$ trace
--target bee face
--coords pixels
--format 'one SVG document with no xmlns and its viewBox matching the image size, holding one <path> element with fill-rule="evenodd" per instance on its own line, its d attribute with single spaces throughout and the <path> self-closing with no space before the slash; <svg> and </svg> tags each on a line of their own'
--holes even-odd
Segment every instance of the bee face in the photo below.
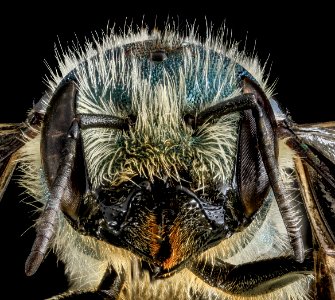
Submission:
<svg viewBox="0 0 335 300">
<path fill-rule="evenodd" d="M 320 199 L 333 199 L 335 184 L 332 169 L 334 165 L 334 148 L 323 150 L 310 127 L 305 127 L 308 136 L 278 109 L 261 68 L 255 58 L 248 58 L 233 47 L 221 44 L 222 37 L 202 43 L 192 34 L 183 36 L 168 30 L 164 33 L 143 31 L 120 37 L 108 36 L 100 43 L 81 52 L 69 52 L 60 63 L 60 73 L 54 74 L 47 93 L 31 110 L 25 123 L 17 125 L 0 125 L 0 196 L 4 191 L 18 160 L 23 173 L 21 183 L 44 207 L 36 224 L 36 238 L 26 264 L 26 275 L 35 274 L 49 248 L 53 248 L 66 267 L 72 291 L 64 293 L 61 298 L 101 296 L 129 299 L 140 296 L 144 299 L 238 299 L 251 296 L 257 299 L 308 299 L 313 292 L 313 266 L 322 265 L 329 281 L 333 273 L 330 267 L 334 251 L 333 234 L 329 230 L 334 214 L 320 214 Z M 331 122 L 317 128 L 323 132 L 323 142 L 333 146 L 335 125 Z M 334 291 L 317 286 L 318 295 L 331 295 Z M 310 250 L 323 248 L 313 257 Z"/>
<path fill-rule="evenodd" d="M 227 210 L 226 203 L 241 203 L 228 199 L 221 186 L 232 189 L 234 162 L 237 151 L 239 113 L 232 114 L 206 122 L 195 129 L 186 117 L 195 119 L 200 110 L 236 93 L 241 76 L 251 75 L 241 66 L 232 61 L 225 55 L 192 43 L 173 42 L 166 38 L 141 41 L 99 53 L 73 71 L 73 76 L 77 78 L 78 93 L 77 97 L 79 114 L 109 113 L 134 120 L 128 131 L 121 131 L 110 128 L 90 128 L 81 130 L 89 179 L 97 193 L 97 198 L 102 215 L 98 230 L 100 238 L 112 244 L 129 249 L 153 265 L 159 275 L 172 272 L 185 263 L 193 256 L 210 247 L 235 231 L 241 222 L 237 222 Z M 103 74 L 99 68 L 102 64 L 105 68 Z M 218 74 L 217 69 L 223 70 Z"/>
</svg>

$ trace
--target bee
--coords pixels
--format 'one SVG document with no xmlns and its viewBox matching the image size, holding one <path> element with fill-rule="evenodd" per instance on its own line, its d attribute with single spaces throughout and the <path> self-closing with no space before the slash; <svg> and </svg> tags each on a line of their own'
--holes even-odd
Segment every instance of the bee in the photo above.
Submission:
<svg viewBox="0 0 335 300">
<path fill-rule="evenodd" d="M 24 123 L 0 124 L 0 200 L 3 195 L 15 169 L 22 171 L 19 183 L 41 206 L 35 226 L 36 237 L 25 265 L 25 273 L 29 276 L 35 274 L 51 248 L 64 264 L 69 284 L 69 289 L 51 299 L 299 299 L 335 299 L 335 121 L 316 124 L 296 124 L 280 107 L 274 97 L 274 86 L 268 84 L 268 76 L 257 58 L 240 51 L 235 43 L 225 41 L 224 32 L 200 41 L 193 26 L 184 32 L 167 27 L 164 31 L 143 29 L 119 35 L 112 31 L 101 40 L 58 55 L 59 69 L 51 74 L 45 94 L 30 110 Z"/>
</svg>

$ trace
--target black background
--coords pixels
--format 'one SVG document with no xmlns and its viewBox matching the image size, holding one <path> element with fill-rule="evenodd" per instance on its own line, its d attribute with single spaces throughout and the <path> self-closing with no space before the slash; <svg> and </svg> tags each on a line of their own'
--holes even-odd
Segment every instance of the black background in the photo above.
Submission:
<svg viewBox="0 0 335 300">
<path fill-rule="evenodd" d="M 54 69 L 56 65 L 53 48 L 59 39 L 64 47 L 76 38 L 82 43 L 86 37 L 90 37 L 92 32 L 106 28 L 108 22 L 122 28 L 126 18 L 136 24 L 141 24 L 143 19 L 152 28 L 154 23 L 161 27 L 168 15 L 178 21 L 183 29 L 186 20 L 192 23 L 196 19 L 199 26 L 199 33 L 203 36 L 205 29 L 205 17 L 217 27 L 224 23 L 230 29 L 235 40 L 241 41 L 242 47 L 247 36 L 247 50 L 251 52 L 254 46 L 259 57 L 264 62 L 268 59 L 271 70 L 271 82 L 278 79 L 276 91 L 278 100 L 287 107 L 294 120 L 298 122 L 313 122 L 334 120 L 335 116 L 332 104 L 334 98 L 332 69 L 333 49 L 330 45 L 333 38 L 332 32 L 334 27 L 328 14 L 332 10 L 328 7 L 304 5 L 296 8 L 282 4 L 271 3 L 271 7 L 257 7 L 250 3 L 246 5 L 240 2 L 235 5 L 224 3 L 219 7 L 207 1 L 199 7 L 177 8 L 168 2 L 156 2 L 151 5 L 133 7 L 131 3 L 120 4 L 95 1 L 94 6 L 82 3 L 78 6 L 54 2 L 52 8 L 35 7 L 31 5 L 24 7 L 16 3 L 1 11 L 1 66 L 0 123 L 19 122 L 25 119 L 27 110 L 40 98 L 44 90 L 43 79 L 48 72 L 45 61 Z M 51 253 L 34 276 L 28 278 L 24 274 L 24 263 L 34 239 L 34 230 L 29 228 L 36 217 L 22 201 L 25 197 L 15 183 L 11 183 L 0 205 L 0 270 L 2 278 L 0 282 L 0 298 L 44 299 L 62 291 L 66 288 L 66 281 L 63 275 L 63 266 Z"/>
</svg>

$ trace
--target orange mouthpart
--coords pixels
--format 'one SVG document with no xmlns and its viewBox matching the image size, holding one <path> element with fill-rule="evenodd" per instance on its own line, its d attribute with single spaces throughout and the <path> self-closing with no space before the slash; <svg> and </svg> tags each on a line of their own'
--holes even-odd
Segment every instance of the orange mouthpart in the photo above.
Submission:
<svg viewBox="0 0 335 300">
<path fill-rule="evenodd" d="M 147 224 L 147 230 L 150 242 L 149 243 L 150 255 L 155 259 L 157 264 L 168 270 L 171 269 L 181 262 L 185 256 L 185 248 L 183 245 L 181 229 L 179 222 L 176 222 L 168 232 L 166 228 L 157 224 L 157 219 L 156 215 L 152 214 L 148 214 L 147 219 L 146 226 Z M 168 242 L 170 249 L 170 255 L 162 261 L 159 257 L 159 253 L 162 251 L 162 247 L 166 247 Z M 163 240 L 165 242 L 163 245 Z"/>
<path fill-rule="evenodd" d="M 184 256 L 184 249 L 182 241 L 182 237 L 179 224 L 174 224 L 171 231 L 169 235 L 169 237 L 171 248 L 171 253 L 170 257 L 165 260 L 162 265 L 164 269 L 171 269 L 179 263 L 181 262 Z"/>
</svg>

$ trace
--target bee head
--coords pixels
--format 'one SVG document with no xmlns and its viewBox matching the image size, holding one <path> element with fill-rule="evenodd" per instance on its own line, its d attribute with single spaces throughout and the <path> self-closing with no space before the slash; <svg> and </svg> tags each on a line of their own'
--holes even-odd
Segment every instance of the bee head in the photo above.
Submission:
<svg viewBox="0 0 335 300">
<path fill-rule="evenodd" d="M 241 114 L 236 112 L 213 118 L 207 117 L 197 124 L 197 116 L 215 104 L 241 92 L 237 75 L 246 71 L 222 54 L 198 45 L 184 45 L 180 39 L 175 44 L 162 40 L 158 43 L 149 40 L 116 48 L 97 54 L 74 70 L 78 89 L 76 107 L 78 114 L 105 115 L 132 121 L 127 129 L 104 126 L 94 126 L 90 128 L 81 128 L 83 151 L 88 180 L 95 193 L 100 212 L 97 231 L 97 237 L 114 245 L 126 248 L 140 256 L 153 267 L 157 276 L 167 276 L 198 254 L 229 236 L 245 223 L 243 217 L 239 216 L 239 202 L 236 189 L 232 187 L 234 183 L 240 119 Z"/>
</svg>

